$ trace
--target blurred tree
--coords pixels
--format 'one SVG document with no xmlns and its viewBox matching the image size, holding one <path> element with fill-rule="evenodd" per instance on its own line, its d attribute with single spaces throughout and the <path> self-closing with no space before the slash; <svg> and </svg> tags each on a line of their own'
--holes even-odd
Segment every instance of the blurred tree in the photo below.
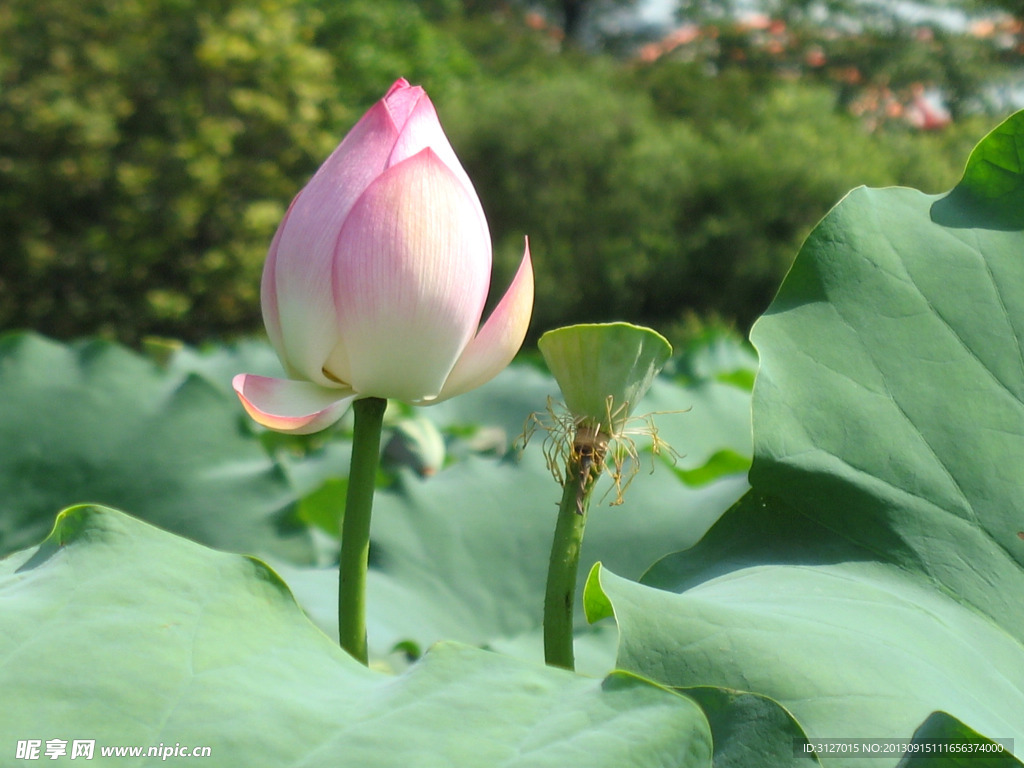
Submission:
<svg viewBox="0 0 1024 768">
<path fill-rule="evenodd" d="M 304 4 L 317 13 L 312 41 L 318 48 L 330 54 L 335 63 L 334 83 L 343 102 L 368 106 L 381 97 L 383 90 L 399 76 L 424 85 L 436 99 L 463 80 L 471 79 L 477 74 L 477 63 L 455 37 L 428 21 L 417 0 L 305 0 Z M 439 16 L 454 3 L 445 0 L 433 0 L 425 6 Z"/>
<path fill-rule="evenodd" d="M 1024 19 L 1024 0 L 974 0 L 973 5 L 977 5 L 984 9 L 995 8 L 1003 10 L 1014 18 L 1020 20 Z"/>
<path fill-rule="evenodd" d="M 289 201 L 362 111 L 400 74 L 446 81 L 450 72 L 464 73 L 473 66 L 457 46 L 441 40 L 408 0 L 357 0 L 320 4 L 299 0 L 76 0 L 8 0 L 0 14 L 0 294 L 0 327 L 29 326 L 59 337 L 100 332 L 133 343 L 148 333 L 193 339 L 260 328 L 259 279 L 268 243 Z"/>
<path fill-rule="evenodd" d="M 764 309 L 807 231 L 852 185 L 904 183 L 935 192 L 951 186 L 982 127 L 956 124 L 939 135 L 919 136 L 909 130 L 867 133 L 862 122 L 829 108 L 830 90 L 801 76 L 765 47 L 765 30 L 698 40 L 703 59 L 682 47 L 647 63 L 558 50 L 549 31 L 517 12 L 474 14 L 441 0 L 422 6 L 412 0 L 78 0 L 9 0 L 0 15 L 0 325 L 29 326 L 60 337 L 102 333 L 133 343 L 149 333 L 194 340 L 260 330 L 259 278 L 268 243 L 289 201 L 362 111 L 400 75 L 428 86 L 453 145 L 481 193 L 495 245 L 496 285 L 508 279 L 521 254 L 523 234 L 530 234 L 539 284 L 534 332 L 570 322 L 626 318 L 667 330 L 696 314 L 746 325 Z M 722 51 L 747 52 L 746 66 Z"/>
<path fill-rule="evenodd" d="M 183 333 L 187 328 L 251 326 L 258 297 L 259 268 L 266 241 L 283 211 L 291 188 L 289 179 L 329 148 L 332 136 L 325 127 L 343 117 L 331 97 L 329 57 L 309 45 L 301 16 L 288 0 L 270 0 L 248 7 L 169 0 L 83 0 L 75 3 L 11 1 L 0 18 L 0 35 L 5 41 L 0 68 L 0 186 L 4 189 L 0 217 L 5 233 L 0 273 L 3 295 L 1 325 L 29 325 L 60 337 L 95 330 L 134 341 L 143 333 Z"/>
<path fill-rule="evenodd" d="M 933 129 L 975 111 L 1004 112 L 1007 105 L 993 99 L 993 84 L 1019 76 L 1023 46 L 1020 25 L 974 23 L 955 12 L 968 8 L 993 14 L 1000 0 L 966 0 L 959 6 L 940 0 L 922 0 L 911 5 L 865 0 L 765 0 L 755 13 L 728 0 L 682 0 L 679 17 L 694 30 L 685 44 L 673 45 L 673 35 L 643 51 L 648 60 L 663 55 L 703 62 L 719 73 L 738 68 L 767 77 L 807 78 L 835 86 L 838 106 L 863 114 L 874 127 L 891 121 Z"/>
<path fill-rule="evenodd" d="M 625 74 L 608 63 L 591 62 L 590 67 L 549 66 L 545 71 L 467 91 L 446 106 L 452 138 L 483 199 L 495 241 L 500 286 L 510 275 L 528 233 L 539 283 L 533 332 L 572 322 L 626 318 L 667 330 L 693 313 L 729 319 L 744 327 L 764 310 L 808 231 L 844 193 L 857 184 L 908 184 L 936 192 L 953 185 L 963 157 L 947 162 L 937 140 L 929 145 L 908 135 L 871 136 L 854 118 L 833 111 L 828 89 L 781 82 L 769 89 L 749 87 L 737 76 L 725 92 L 722 83 L 683 64 L 669 63 Z M 659 86 L 672 95 L 687 94 L 669 110 L 646 95 L 656 75 Z"/>
</svg>

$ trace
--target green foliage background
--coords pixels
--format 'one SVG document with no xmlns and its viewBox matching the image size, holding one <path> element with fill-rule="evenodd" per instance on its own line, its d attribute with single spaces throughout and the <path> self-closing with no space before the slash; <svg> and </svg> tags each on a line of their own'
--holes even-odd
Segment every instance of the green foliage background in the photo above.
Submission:
<svg viewBox="0 0 1024 768">
<path fill-rule="evenodd" d="M 96 333 L 134 344 L 153 334 L 197 341 L 260 331 L 258 283 L 266 246 L 288 202 L 360 114 L 400 75 L 427 87 L 488 211 L 496 247 L 496 283 L 507 281 L 529 234 L 540 280 L 534 333 L 566 322 L 627 317 L 675 336 L 690 316 L 716 317 L 745 326 L 765 308 L 805 234 L 836 200 L 854 184 L 907 184 L 933 192 L 950 187 L 979 128 L 960 125 L 940 137 L 866 133 L 851 117 L 836 111 L 834 94 L 824 86 L 727 73 L 715 78 L 686 63 L 670 62 L 643 67 L 594 55 L 559 52 L 546 31 L 529 29 L 518 15 L 460 13 L 456 3 L 417 4 L 407 0 L 264 0 L 253 4 L 230 0 L 83 0 L 76 2 L 10 0 L 0 19 L 0 329 L 30 327 L 61 339 Z"/>
<path fill-rule="evenodd" d="M 149 333 L 194 338 L 259 330 L 259 277 L 268 242 L 289 201 L 362 110 L 398 72 L 438 82 L 466 67 L 458 52 L 448 53 L 409 4 L 344 3 L 133 0 L 33 3 L 15 0 L 0 13 L 0 227 L 4 234 L 0 267 L 0 323 L 5 327 L 33 327 L 59 337 L 99 333 L 134 343 Z"/>
</svg>

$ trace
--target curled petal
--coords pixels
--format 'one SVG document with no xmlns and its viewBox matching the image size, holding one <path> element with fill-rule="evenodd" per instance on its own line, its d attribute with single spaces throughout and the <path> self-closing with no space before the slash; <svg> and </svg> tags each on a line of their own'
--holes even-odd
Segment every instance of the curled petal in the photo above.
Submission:
<svg viewBox="0 0 1024 768">
<path fill-rule="evenodd" d="M 335 305 L 348 359 L 348 383 L 361 394 L 413 402 L 434 399 L 477 327 L 487 294 L 491 262 L 486 221 L 477 213 L 476 203 L 447 166 L 429 148 L 384 172 L 366 191 L 354 207 L 339 236 L 334 264 Z"/>
<path fill-rule="evenodd" d="M 244 408 L 257 423 L 275 431 L 292 434 L 310 434 L 326 428 L 339 420 L 357 396 L 354 390 L 327 388 L 308 382 L 280 379 L 240 373 L 233 378 L 232 384 Z"/>
<path fill-rule="evenodd" d="M 521 347 L 527 331 L 532 313 L 534 294 L 534 279 L 529 249 L 527 241 L 524 257 L 508 290 L 477 335 L 460 356 L 435 402 L 441 401 L 479 387 L 494 377 L 509 364 Z"/>
</svg>

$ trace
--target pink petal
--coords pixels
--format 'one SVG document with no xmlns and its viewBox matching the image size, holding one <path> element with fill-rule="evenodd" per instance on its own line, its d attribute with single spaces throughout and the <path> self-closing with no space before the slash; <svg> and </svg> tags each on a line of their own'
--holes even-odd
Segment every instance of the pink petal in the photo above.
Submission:
<svg viewBox="0 0 1024 768">
<path fill-rule="evenodd" d="M 529 248 L 527 241 L 524 257 L 508 290 L 477 335 L 462 353 L 435 402 L 439 402 L 479 387 L 494 377 L 510 363 L 522 345 L 531 319 L 534 297 L 534 279 Z"/>
<path fill-rule="evenodd" d="M 264 272 L 263 301 L 271 305 L 265 313 L 270 337 L 282 358 L 287 357 L 286 367 L 307 379 L 325 385 L 331 382 L 321 373 L 324 362 L 337 341 L 337 328 L 331 286 L 332 259 L 338 234 L 353 205 L 366 188 L 384 169 L 398 132 L 382 100 L 367 112 L 294 200 L 273 241 Z"/>
<path fill-rule="evenodd" d="M 334 277 L 335 303 L 349 363 L 349 384 L 363 395 L 415 401 L 436 397 L 454 364 L 477 327 L 487 293 L 490 269 L 489 234 L 474 198 L 430 148 L 384 171 L 369 187 L 353 209 L 338 238 Z"/>
<path fill-rule="evenodd" d="M 412 86 L 402 77 L 392 85 L 383 100 L 387 107 L 398 132 L 400 132 L 419 100 L 425 96 L 424 88 L 417 86 Z"/>
<path fill-rule="evenodd" d="M 343 415 L 357 395 L 354 391 L 343 389 L 328 389 L 309 382 L 288 380 L 239 373 L 233 379 L 232 384 L 246 411 L 256 422 L 272 430 L 293 434 L 310 434 L 321 430 L 335 423 Z"/>
<path fill-rule="evenodd" d="M 389 165 L 395 165 L 430 147 L 444 164 L 453 170 L 459 178 L 471 188 L 472 186 L 462 167 L 443 130 L 434 106 L 428 96 L 422 92 L 402 122 L 396 120 L 397 136 L 389 160 Z"/>
<path fill-rule="evenodd" d="M 317 217 L 326 216 L 338 223 L 333 229 L 335 233 L 367 186 L 389 165 L 389 159 L 399 135 L 400 126 L 395 123 L 386 101 L 382 99 L 367 111 L 317 171 L 301 193 L 306 200 L 304 207 L 316 209 Z"/>
<path fill-rule="evenodd" d="M 389 165 L 395 165 L 417 154 L 427 148 L 432 149 L 437 156 L 455 175 L 465 187 L 474 200 L 480 216 L 484 213 L 475 189 L 444 132 L 433 104 L 427 95 L 418 88 L 420 92 L 412 108 L 403 121 L 395 120 L 399 132 L 391 155 L 388 161 Z M 409 104 L 403 104 L 403 108 L 408 109 Z"/>
<path fill-rule="evenodd" d="M 270 341 L 286 370 L 291 374 L 290 365 L 286 358 L 276 292 L 276 263 L 278 246 L 282 232 L 291 210 L 291 204 L 272 240 L 264 266 L 261 283 L 261 305 L 264 323 Z"/>
</svg>

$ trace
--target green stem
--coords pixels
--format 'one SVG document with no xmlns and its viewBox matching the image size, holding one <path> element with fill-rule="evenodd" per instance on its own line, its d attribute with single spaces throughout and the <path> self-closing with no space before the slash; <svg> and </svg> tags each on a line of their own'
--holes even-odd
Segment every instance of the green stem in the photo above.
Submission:
<svg viewBox="0 0 1024 768">
<path fill-rule="evenodd" d="M 357 399 L 354 404 L 354 428 L 351 464 L 342 530 L 339 582 L 339 637 L 341 646 L 364 665 L 368 664 L 365 612 L 365 599 L 371 514 L 379 457 L 383 416 L 388 401 L 380 398 Z"/>
<path fill-rule="evenodd" d="M 550 557 L 544 607 L 544 643 L 546 664 L 571 670 L 575 669 L 573 638 L 573 616 L 579 560 L 591 492 L 594 484 L 588 464 L 586 477 L 581 480 L 581 461 L 577 458 L 568 461 L 562 499 L 560 504 Z"/>
</svg>

